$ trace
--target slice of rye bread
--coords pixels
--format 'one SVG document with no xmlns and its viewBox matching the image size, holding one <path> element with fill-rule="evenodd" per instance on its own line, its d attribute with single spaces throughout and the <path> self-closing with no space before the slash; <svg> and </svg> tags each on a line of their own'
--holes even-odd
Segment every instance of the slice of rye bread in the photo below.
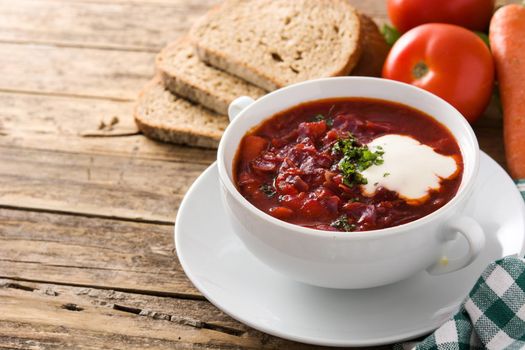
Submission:
<svg viewBox="0 0 525 350">
<path fill-rule="evenodd" d="M 134 115 L 137 126 L 148 137 L 166 142 L 209 148 L 216 148 L 228 122 L 227 116 L 220 115 L 177 96 L 165 89 L 158 76 L 148 83 L 140 93 L 135 106 Z"/>
<path fill-rule="evenodd" d="M 228 105 L 236 98 L 240 96 L 249 96 L 256 99 L 265 94 L 264 90 L 232 75 L 212 67 L 199 60 L 190 41 L 187 37 L 183 37 L 164 48 L 156 58 L 156 67 L 162 79 L 164 84 L 169 90 L 178 95 L 200 104 L 221 114 L 227 115 Z"/>
<path fill-rule="evenodd" d="M 358 12 L 345 0 L 228 0 L 211 10 L 193 26 L 190 35 L 199 56 L 202 60 L 218 68 L 228 72 L 269 91 L 290 84 L 310 79 L 343 75 L 348 75 L 360 57 L 362 32 Z"/>
<path fill-rule="evenodd" d="M 351 72 L 350 75 L 355 76 L 371 76 L 380 77 L 382 72 L 382 68 L 390 49 L 379 29 L 375 22 L 368 16 L 361 14 L 361 24 L 363 31 L 362 52 L 358 63 Z"/>
</svg>

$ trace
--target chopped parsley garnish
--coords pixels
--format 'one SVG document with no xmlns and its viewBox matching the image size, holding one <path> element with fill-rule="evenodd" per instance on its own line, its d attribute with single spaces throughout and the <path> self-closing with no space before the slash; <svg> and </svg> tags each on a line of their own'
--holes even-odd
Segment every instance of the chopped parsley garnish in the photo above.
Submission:
<svg viewBox="0 0 525 350">
<path fill-rule="evenodd" d="M 383 177 L 386 177 L 390 175 L 390 174 L 391 173 L 387 172 L 383 174 Z"/>
<path fill-rule="evenodd" d="M 275 189 L 272 185 L 266 184 L 262 184 L 259 188 L 266 196 L 270 198 L 274 196 L 276 193 Z"/>
<path fill-rule="evenodd" d="M 333 119 L 331 118 L 325 118 L 325 116 L 321 114 L 317 114 L 313 119 L 315 122 L 319 122 L 324 120 L 325 121 L 327 126 L 330 127 L 334 126 L 333 125 Z"/>
<path fill-rule="evenodd" d="M 348 138 L 344 139 L 339 139 L 332 147 L 332 151 L 334 154 L 341 153 L 342 157 L 338 164 L 338 169 L 342 172 L 343 178 L 343 183 L 348 186 L 363 184 L 367 184 L 368 180 L 360 173 L 373 165 L 379 165 L 383 163 L 383 159 L 382 156 L 384 152 L 381 147 L 377 147 L 376 151 L 370 150 L 367 145 L 361 145 L 350 132 Z"/>
<path fill-rule="evenodd" d="M 348 221 L 348 217 L 344 214 L 338 218 L 329 225 L 341 231 L 345 231 L 347 232 L 354 231 L 356 227 L 354 224 L 350 224 Z"/>
</svg>

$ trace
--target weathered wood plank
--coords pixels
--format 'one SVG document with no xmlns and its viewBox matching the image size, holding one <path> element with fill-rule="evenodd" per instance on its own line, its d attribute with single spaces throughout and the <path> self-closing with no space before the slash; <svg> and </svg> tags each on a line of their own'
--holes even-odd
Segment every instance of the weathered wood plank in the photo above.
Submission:
<svg viewBox="0 0 525 350">
<path fill-rule="evenodd" d="M 178 206 L 183 195 L 194 180 L 207 166 L 203 164 L 169 162 L 122 157 L 51 152 L 0 146 L 0 206 L 49 210 L 93 215 L 97 216 L 161 222 L 169 223 L 174 221 Z"/>
<path fill-rule="evenodd" d="M 231 349 L 242 348 L 271 349 L 324 349 L 324 347 L 317 347 L 288 341 L 267 335 L 249 328 L 237 322 L 218 310 L 206 301 L 186 300 L 152 296 L 146 296 L 120 292 L 36 283 L 22 282 L 0 279 L 0 308 L 2 312 L 2 321 L 0 321 L 0 335 L 2 346 L 23 347 L 30 345 L 39 349 L 58 349 L 68 348 L 97 349 L 101 348 L 130 349 L 152 348 L 157 349 Z"/>
<path fill-rule="evenodd" d="M 184 317 L 180 312 L 185 311 L 180 307 L 173 310 L 179 315 L 174 315 L 174 321 L 154 318 L 121 311 L 105 306 L 97 305 L 88 297 L 78 296 L 79 292 L 62 288 L 57 296 L 48 295 L 44 293 L 33 292 L 10 288 L 1 288 L 0 293 L 0 307 L 2 311 L 2 323 L 7 324 L 5 328 L 0 326 L 0 337 L 5 336 L 12 338 L 21 336 L 23 332 L 13 332 L 13 325 L 30 325 L 38 329 L 41 324 L 45 330 L 44 340 L 50 341 L 65 348 L 70 348 L 91 343 L 90 338 L 100 338 L 96 343 L 88 346 L 97 348 L 104 344 L 103 340 L 109 339 L 115 346 L 119 343 L 137 343 L 144 346 L 151 342 L 158 348 L 166 348 L 170 345 L 179 348 L 188 348 L 194 344 L 203 349 L 212 348 L 222 348 L 226 349 L 235 347 L 252 348 L 258 348 L 262 345 L 261 340 L 254 337 L 242 337 L 218 331 L 190 326 L 178 321 L 177 316 Z M 38 332 L 33 329 L 26 336 L 38 338 Z M 64 302 L 69 299 L 76 303 Z"/>
<path fill-rule="evenodd" d="M 251 329 L 247 326 L 238 322 L 225 314 L 205 300 L 183 299 L 124 292 L 113 290 L 59 285 L 51 283 L 43 283 L 0 278 L 0 295 L 31 297 L 36 296 L 59 302 L 65 305 L 73 304 L 82 307 L 88 305 L 102 307 L 160 320 L 165 319 L 165 315 L 172 316 L 172 322 L 189 325 L 198 328 L 210 328 L 214 326 L 224 333 L 240 335 Z M 198 321 L 205 324 L 199 327 Z"/>
<path fill-rule="evenodd" d="M 187 1 L 116 1 L 111 3 L 96 1 L 79 1 L 49 0 L 45 1 L 27 0 L 21 1 L 15 6 L 8 0 L 1 0 L 0 5 L 0 42 L 34 43 L 84 47 L 155 51 L 178 36 L 184 34 L 195 20 L 219 1 L 215 0 Z M 376 19 L 379 24 L 386 21 L 386 10 L 382 0 L 369 1 L 364 5 L 362 1 L 352 0 L 354 5 Z"/>
<path fill-rule="evenodd" d="M 10 93 L 0 93 L 0 104 L 2 108 L 0 112 L 0 130 L 5 134 L 17 135 L 25 133 L 42 134 L 69 135 L 79 136 L 87 132 L 103 131 L 110 127 L 114 133 L 134 132 L 138 130 L 133 119 L 133 103 L 125 101 L 112 101 L 104 99 L 76 98 L 56 96 Z M 111 119 L 115 120 L 111 126 Z"/>
<path fill-rule="evenodd" d="M 148 139 L 141 135 L 121 137 L 82 137 L 83 134 L 100 131 L 101 123 L 106 124 L 105 131 L 112 120 L 118 120 L 107 133 L 111 135 L 119 135 L 137 131 L 132 114 L 133 103 L 116 101 L 24 94 L 0 93 L 0 145 L 77 153 L 112 154 L 142 158 L 209 164 L 216 158 L 216 151 L 171 145 L 157 142 Z"/>
<path fill-rule="evenodd" d="M 19 91 L 78 96 L 88 96 L 122 100 L 134 100 L 143 84 L 153 76 L 154 70 L 154 54 L 149 52 L 142 52 L 58 47 L 41 45 L 0 44 L 0 91 Z"/>
<path fill-rule="evenodd" d="M 46 281 L 56 283 L 178 296 L 201 297 L 199 293 L 186 278 L 178 261 L 174 249 L 172 225 L 159 225 L 112 220 L 14 210 L 0 209 L 0 276 L 26 280 Z"/>
<path fill-rule="evenodd" d="M 361 0 L 348 0 L 355 8 L 372 18 L 379 26 L 381 28 L 382 25 L 389 22 L 387 13 L 386 4 L 385 0 L 369 0 L 365 1 Z"/>
<path fill-rule="evenodd" d="M 198 0 L 188 1 L 178 0 L 167 3 L 150 4 L 146 3 L 73 2 L 66 0 L 28 0 L 18 1 L 16 6 L 9 0 L 0 0 L 0 42 L 38 43 L 71 46 L 133 50 L 157 51 L 164 45 L 186 31 L 197 18 L 214 4 L 217 0 Z"/>
<path fill-rule="evenodd" d="M 197 7 L 204 3 L 211 4 L 215 1 L 215 2 L 219 2 L 222 0 L 109 0 L 67 0 L 70 2 L 81 3 L 102 4 L 106 4 L 109 2 L 113 4 L 122 4 L 145 5 L 149 5 L 167 7 L 176 7 L 181 6 L 181 4 L 187 3 Z M 40 0 L 43 1 L 58 1 L 56 0 Z M 370 0 L 373 1 L 379 1 L 377 0 Z"/>
<path fill-rule="evenodd" d="M 10 0 L 1 0 L 0 5 L 0 42 L 35 43 L 85 47 L 156 51 L 168 42 L 185 33 L 194 21 L 218 1 L 214 0 L 172 1 L 118 1 L 110 3 L 97 1 L 83 1 L 49 0 L 45 1 L 29 0 L 19 1 L 15 7 Z M 376 19 L 380 24 L 386 21 L 386 9 L 382 0 L 369 1 L 364 5 L 362 1 L 352 0 L 354 5 Z"/>
<path fill-rule="evenodd" d="M 203 300 L 170 298 L 157 295 L 193 298 L 201 297 L 184 275 L 177 260 L 173 248 L 172 227 L 110 220 L 93 220 L 80 217 L 0 209 L 0 277 L 0 307 L 2 314 L 0 325 L 0 339 L 11 333 L 13 344 L 20 344 L 21 339 L 29 339 L 40 345 L 58 336 L 60 345 L 70 333 L 76 334 L 79 346 L 86 343 L 92 332 L 116 345 L 128 341 L 138 348 L 148 338 L 173 341 L 179 341 L 178 336 L 197 344 L 209 345 L 216 333 L 208 334 L 209 329 L 225 334 L 229 339 L 217 347 L 226 349 L 231 345 L 264 348 L 308 348 L 259 333 L 231 319 Z M 105 324 L 104 316 L 110 316 L 114 327 L 101 329 L 99 323 Z M 170 329 L 177 337 L 166 337 L 166 328 L 173 326 L 166 320 L 167 316 L 176 327 Z M 198 338 L 192 338 L 193 327 L 199 331 Z M 27 326 L 27 331 L 12 333 L 15 327 L 19 330 Z M 102 343 L 94 343 L 92 348 L 100 348 Z M 81 312 L 75 312 L 74 308 L 82 308 Z M 44 281 L 48 284 L 29 281 Z M 125 333 L 120 333 L 122 328 L 126 328 Z M 147 333 L 142 331 L 147 328 L 151 330 Z M 45 346 L 57 345 L 52 342 Z M 240 336 L 242 343 L 236 342 Z"/>
<path fill-rule="evenodd" d="M 168 144 L 154 141 L 147 138 L 142 135 L 138 135 L 122 137 L 81 137 L 73 135 L 49 134 L 30 133 L 28 132 L 2 135 L 0 130 L 0 145 L 21 148 L 30 148 L 44 150 L 54 150 L 63 152 L 80 153 L 84 153 L 98 155 L 117 155 L 131 157 L 138 159 L 151 159 L 171 161 L 178 161 L 208 165 L 212 163 L 216 158 L 216 150 L 195 148 Z"/>
</svg>

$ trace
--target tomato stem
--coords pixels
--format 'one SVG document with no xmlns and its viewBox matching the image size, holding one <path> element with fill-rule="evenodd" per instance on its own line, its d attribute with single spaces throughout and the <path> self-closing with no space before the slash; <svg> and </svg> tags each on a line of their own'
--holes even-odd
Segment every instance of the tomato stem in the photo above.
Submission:
<svg viewBox="0 0 525 350">
<path fill-rule="evenodd" d="M 413 76 L 417 79 L 419 79 L 423 77 L 428 73 L 429 69 L 427 65 L 423 61 L 419 61 L 414 67 L 412 71 Z"/>
</svg>

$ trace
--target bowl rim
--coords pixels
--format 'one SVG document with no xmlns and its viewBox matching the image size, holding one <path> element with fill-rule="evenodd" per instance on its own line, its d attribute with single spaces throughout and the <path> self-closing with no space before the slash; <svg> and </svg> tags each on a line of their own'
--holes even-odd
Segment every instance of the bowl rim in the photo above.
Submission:
<svg viewBox="0 0 525 350">
<path fill-rule="evenodd" d="M 343 76 L 309 80 L 287 86 L 266 94 L 242 110 L 230 123 L 226 129 L 220 141 L 217 153 L 217 162 L 220 181 L 232 197 L 253 214 L 269 224 L 275 225 L 287 231 L 312 237 L 323 238 L 352 240 L 377 238 L 399 234 L 428 224 L 450 211 L 463 199 L 468 198 L 474 185 L 474 181 L 479 169 L 480 157 L 479 143 L 471 126 L 459 111 L 445 100 L 434 94 L 413 85 L 393 80 L 372 77 L 350 76 Z M 225 155 L 226 141 L 235 130 L 234 129 L 241 119 L 257 104 L 271 100 L 276 94 L 286 94 L 307 85 L 320 83 L 325 84 L 335 80 L 362 81 L 368 81 L 379 84 L 387 84 L 404 89 L 412 90 L 413 93 L 426 95 L 438 103 L 448 105 L 460 118 L 461 125 L 467 132 L 467 136 L 474 149 L 474 157 L 468 161 L 473 163 L 472 171 L 466 179 L 463 172 L 460 186 L 453 198 L 440 208 L 416 220 L 399 225 L 380 229 L 353 232 L 329 231 L 310 228 L 287 222 L 273 217 L 258 208 L 250 202 L 240 193 L 228 174 L 224 159 Z M 408 106 L 419 111 L 416 107 L 401 102 L 368 96 L 370 98 L 392 102 Z M 446 127 L 456 139 L 456 134 L 443 121 L 437 121 Z M 306 103 L 331 97 L 321 97 L 317 99 L 306 100 L 299 103 Z M 465 164 L 465 155 L 462 151 L 463 163 Z M 362 97 L 367 98 L 367 96 L 347 96 L 351 97 Z M 461 145 L 456 141 L 461 151 Z M 421 111 L 433 118 L 433 116 Z M 263 119 L 267 120 L 271 115 Z"/>
</svg>

